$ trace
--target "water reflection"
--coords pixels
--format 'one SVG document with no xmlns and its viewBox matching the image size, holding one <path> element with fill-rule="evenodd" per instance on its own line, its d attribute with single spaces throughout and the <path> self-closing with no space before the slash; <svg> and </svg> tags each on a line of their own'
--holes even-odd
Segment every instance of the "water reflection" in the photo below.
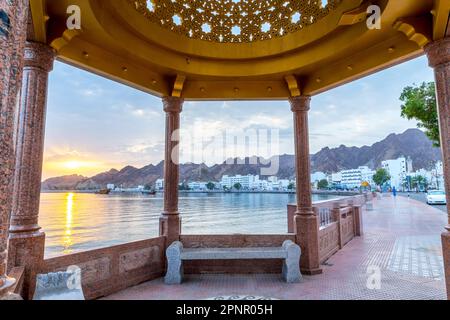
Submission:
<svg viewBox="0 0 450 320">
<path fill-rule="evenodd" d="M 83 251 L 151 238 L 159 235 L 159 220 L 163 207 L 162 195 L 152 196 L 121 194 L 102 195 L 78 193 L 43 193 L 41 199 L 39 222 L 46 234 L 46 241 L 45 256 L 49 257 Z M 285 233 L 287 229 L 287 213 L 286 204 L 295 202 L 295 195 L 277 194 L 181 194 L 179 204 L 183 222 L 181 231 L 185 234 L 232 234 L 237 233 L 260 234 L 270 234 Z M 314 201 L 325 200 L 324 197 L 315 196 Z"/>
<path fill-rule="evenodd" d="M 71 246 L 73 245 L 72 234 L 73 214 L 74 198 L 75 194 L 73 193 L 68 193 L 66 196 L 66 203 L 65 207 L 66 207 L 65 217 L 66 217 L 64 234 L 63 241 L 63 254 L 67 254 L 71 252 Z"/>
</svg>

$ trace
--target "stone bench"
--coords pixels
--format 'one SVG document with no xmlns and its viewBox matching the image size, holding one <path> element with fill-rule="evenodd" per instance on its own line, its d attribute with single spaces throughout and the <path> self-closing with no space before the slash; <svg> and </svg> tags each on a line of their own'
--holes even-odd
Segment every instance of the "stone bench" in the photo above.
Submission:
<svg viewBox="0 0 450 320">
<path fill-rule="evenodd" d="M 302 277 L 299 266 L 300 264 L 301 251 L 300 247 L 288 239 L 281 247 L 258 247 L 236 248 L 183 248 L 182 243 L 178 241 L 171 244 L 166 251 L 168 265 L 165 280 L 165 284 L 181 284 L 183 280 L 183 261 L 188 260 L 250 260 L 273 259 L 283 259 L 283 278 L 288 283 L 295 283 L 301 281 Z"/>
</svg>

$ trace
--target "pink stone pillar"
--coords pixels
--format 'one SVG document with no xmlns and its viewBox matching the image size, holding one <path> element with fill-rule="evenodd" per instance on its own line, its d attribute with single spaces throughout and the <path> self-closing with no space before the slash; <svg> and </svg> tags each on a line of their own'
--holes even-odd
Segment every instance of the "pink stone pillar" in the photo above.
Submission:
<svg viewBox="0 0 450 320">
<path fill-rule="evenodd" d="M 342 249 L 344 246 L 344 242 L 342 228 L 342 221 L 341 206 L 339 205 L 333 209 L 332 212 L 333 219 L 336 223 L 337 221 L 338 229 L 338 241 L 339 249 Z"/>
<path fill-rule="evenodd" d="M 178 241 L 181 231 L 181 221 L 178 210 L 178 198 L 179 176 L 179 141 L 180 115 L 184 101 L 183 99 L 175 97 L 165 97 L 163 100 L 164 110 L 166 113 L 166 133 L 165 156 L 164 179 L 164 211 L 160 220 L 160 235 L 165 237 L 169 246 L 173 241 Z"/>
<path fill-rule="evenodd" d="M 317 274 L 323 272 L 320 268 L 319 247 L 319 225 L 318 218 L 312 207 L 312 200 L 310 174 L 309 132 L 308 125 L 308 112 L 310 108 L 311 97 L 307 96 L 291 97 L 290 99 L 291 109 L 294 114 L 295 157 L 296 175 L 297 208 L 294 219 L 294 228 L 296 235 L 297 243 L 302 247 L 301 266 L 302 272 L 308 274 Z"/>
<path fill-rule="evenodd" d="M 28 0 L 11 0 L 7 1 L 0 1 L 0 121 L 0 299 L 10 298 L 11 288 L 15 285 L 15 280 L 8 277 L 6 272 L 7 260 L 7 244 L 13 189 L 13 178 L 15 163 L 15 121 L 17 110 L 17 97 L 21 86 L 23 65 L 23 56 L 27 29 L 28 7 Z"/>
<path fill-rule="evenodd" d="M 428 45 L 425 49 L 428 56 L 430 66 L 434 68 L 436 81 L 436 88 L 438 107 L 442 154 L 443 154 L 444 174 L 447 199 L 447 205 L 449 220 L 449 225 L 446 226 L 446 230 L 442 235 L 443 254 L 444 260 L 444 267 L 446 276 L 447 292 L 448 298 L 450 301 L 450 36 L 444 39 L 437 41 Z"/>
<path fill-rule="evenodd" d="M 362 206 L 360 205 L 355 205 L 357 206 L 353 206 L 353 210 L 354 230 L 354 235 L 357 236 L 362 236 L 364 231 L 363 230 L 363 221 Z"/>
<path fill-rule="evenodd" d="M 44 44 L 31 42 L 27 42 L 25 50 L 23 78 L 17 125 L 16 162 L 14 181 L 14 193 L 9 233 L 8 270 L 14 267 L 25 266 L 24 297 L 29 297 L 29 291 L 32 295 L 36 270 L 42 262 L 44 257 L 45 235 L 40 229 L 38 222 L 43 154 L 48 76 L 53 67 L 55 55 L 52 48 Z"/>
</svg>

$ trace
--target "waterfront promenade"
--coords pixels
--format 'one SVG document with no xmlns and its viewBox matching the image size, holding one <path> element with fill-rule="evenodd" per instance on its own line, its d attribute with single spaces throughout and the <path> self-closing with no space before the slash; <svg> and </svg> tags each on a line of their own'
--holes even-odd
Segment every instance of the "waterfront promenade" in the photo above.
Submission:
<svg viewBox="0 0 450 320">
<path fill-rule="evenodd" d="M 446 299 L 441 242 L 440 235 L 442 228 L 447 222 L 447 217 L 444 212 L 412 199 L 384 197 L 379 200 L 374 200 L 374 211 L 364 211 L 364 235 L 353 240 L 323 265 L 323 274 L 315 276 L 304 276 L 303 282 L 298 284 L 285 284 L 279 275 L 262 274 L 258 275 L 187 275 L 185 283 L 179 286 L 166 286 L 162 278 L 127 289 L 104 298 L 112 300 L 131 299 L 135 300 L 148 299 L 205 299 L 218 296 L 243 295 L 254 295 L 280 299 L 319 300 L 351 299 L 388 300 L 415 299 L 419 300 Z M 381 271 L 381 289 L 368 289 L 367 284 L 369 278 L 368 267 L 377 268 Z"/>
</svg>

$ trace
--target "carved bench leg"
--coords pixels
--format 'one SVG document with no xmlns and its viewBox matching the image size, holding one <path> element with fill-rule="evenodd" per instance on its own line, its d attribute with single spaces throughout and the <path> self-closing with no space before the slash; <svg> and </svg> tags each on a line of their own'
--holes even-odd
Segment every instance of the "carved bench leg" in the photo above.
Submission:
<svg viewBox="0 0 450 320">
<path fill-rule="evenodd" d="M 167 261 L 167 272 L 165 278 L 165 283 L 169 285 L 177 284 L 181 284 L 183 280 L 183 263 L 181 259 L 181 255 L 183 248 L 182 242 L 176 241 L 169 246 L 166 251 Z"/>
<path fill-rule="evenodd" d="M 283 264 L 283 272 L 282 270 L 284 280 L 288 283 L 297 283 L 302 280 L 302 276 L 300 270 L 300 263 L 301 251 L 300 247 L 296 244 L 289 240 L 283 243 L 283 249 L 287 252 L 287 256 Z"/>
</svg>

